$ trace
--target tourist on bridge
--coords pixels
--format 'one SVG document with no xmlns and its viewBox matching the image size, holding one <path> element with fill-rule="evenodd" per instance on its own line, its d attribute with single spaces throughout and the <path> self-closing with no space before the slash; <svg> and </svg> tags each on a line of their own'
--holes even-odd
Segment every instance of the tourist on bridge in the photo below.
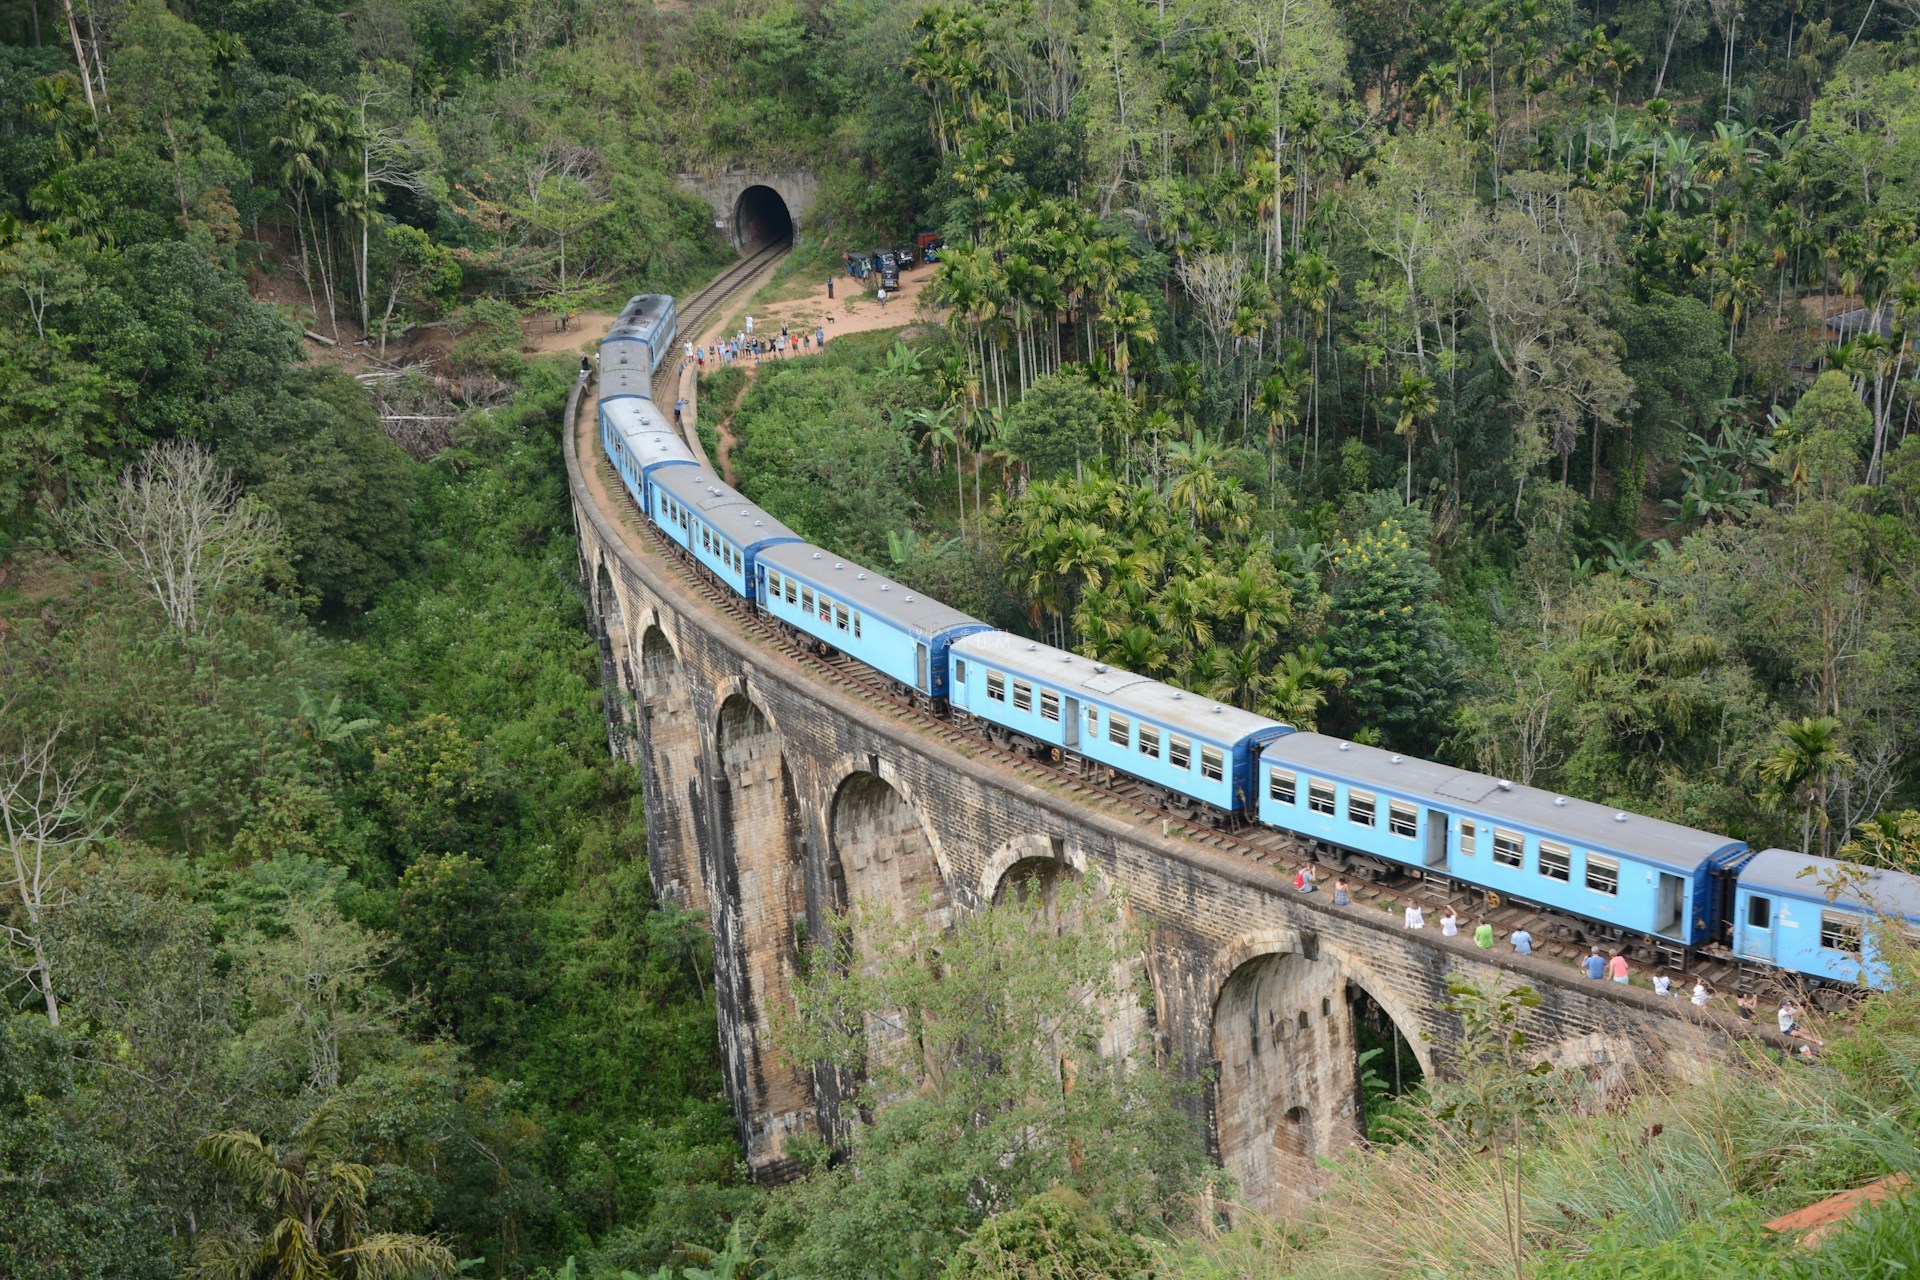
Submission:
<svg viewBox="0 0 1920 1280">
<path fill-rule="evenodd" d="M 1622 952 L 1616 950 L 1608 964 L 1607 973 L 1613 982 L 1621 984 L 1630 984 L 1630 974 L 1629 965 Z"/>
<path fill-rule="evenodd" d="M 1593 947 L 1588 957 L 1583 962 L 1583 968 L 1588 978 L 1594 980 L 1601 980 L 1606 976 L 1607 963 L 1597 947 Z"/>
<path fill-rule="evenodd" d="M 1459 930 L 1459 917 L 1454 907 L 1449 905 L 1441 921 L 1441 930 L 1444 937 L 1457 937 Z"/>
<path fill-rule="evenodd" d="M 1533 940 L 1529 931 L 1524 926 L 1515 930 L 1510 936 L 1509 940 L 1515 953 L 1522 955 L 1529 955 L 1533 953 Z"/>
<path fill-rule="evenodd" d="M 1424 930 L 1424 913 L 1422 907 L 1416 903 L 1406 906 L 1402 928 L 1410 930 Z"/>
<path fill-rule="evenodd" d="M 1480 919 L 1475 929 L 1474 939 L 1477 946 L 1483 950 L 1492 948 L 1495 944 L 1495 931 L 1492 925 L 1484 919 Z"/>
</svg>

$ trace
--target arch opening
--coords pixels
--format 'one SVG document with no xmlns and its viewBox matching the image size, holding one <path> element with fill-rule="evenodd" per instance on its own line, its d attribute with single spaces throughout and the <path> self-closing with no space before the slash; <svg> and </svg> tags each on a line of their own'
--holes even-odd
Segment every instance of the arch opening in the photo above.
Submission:
<svg viewBox="0 0 1920 1280">
<path fill-rule="evenodd" d="M 1401 1136 L 1399 1126 L 1406 1110 L 1406 1099 L 1425 1082 L 1424 1070 L 1413 1042 L 1390 1013 L 1363 985 L 1349 980 L 1346 995 L 1353 1031 L 1353 1048 L 1361 1129 L 1371 1142 L 1393 1142 Z"/>
<path fill-rule="evenodd" d="M 786 201 L 773 187 L 757 183 L 744 189 L 735 202 L 731 223 L 735 247 L 744 252 L 769 244 L 782 242 L 792 238 L 795 230 L 794 221 Z"/>
</svg>

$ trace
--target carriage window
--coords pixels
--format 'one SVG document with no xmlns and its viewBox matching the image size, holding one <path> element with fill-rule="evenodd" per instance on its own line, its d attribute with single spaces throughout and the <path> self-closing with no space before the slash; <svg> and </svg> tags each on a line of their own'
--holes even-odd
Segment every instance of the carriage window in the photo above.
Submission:
<svg viewBox="0 0 1920 1280">
<path fill-rule="evenodd" d="M 1514 867 L 1523 866 L 1524 856 L 1523 837 L 1516 833 L 1497 828 L 1494 831 L 1493 857 L 1496 864 Z"/>
<path fill-rule="evenodd" d="M 850 624 L 849 614 L 845 606 L 836 604 L 833 609 L 835 627 L 842 631 L 848 631 Z"/>
<path fill-rule="evenodd" d="M 1825 949 L 1854 953 L 1861 951 L 1861 917 L 1848 913 L 1823 909 L 1821 913 L 1820 946 Z"/>
<path fill-rule="evenodd" d="M 1214 781 L 1221 781 L 1224 777 L 1224 759 L 1222 751 L 1218 748 L 1203 746 L 1201 750 L 1201 771 L 1203 778 Z"/>
<path fill-rule="evenodd" d="M 1411 839 L 1417 835 L 1417 812 L 1414 805 L 1399 801 L 1391 801 L 1389 812 L 1389 829 L 1394 835 Z"/>
<path fill-rule="evenodd" d="M 1539 873 L 1544 877 L 1562 882 L 1570 882 L 1571 850 L 1566 846 L 1542 840 L 1539 846 Z"/>
<path fill-rule="evenodd" d="M 1006 679 L 1003 673 L 991 671 L 987 675 L 987 695 L 990 700 L 1001 702 L 1006 702 Z"/>
<path fill-rule="evenodd" d="M 1158 758 L 1160 754 L 1161 732 L 1157 726 L 1142 723 L 1139 730 L 1138 749 L 1141 754 Z"/>
<path fill-rule="evenodd" d="M 1270 767 L 1268 771 L 1268 790 L 1270 799 L 1277 803 L 1292 805 L 1296 803 L 1296 775 L 1291 771 Z"/>
<path fill-rule="evenodd" d="M 1771 899 L 1760 895 L 1752 895 L 1748 901 L 1748 927 L 1763 930 L 1771 929 Z"/>
<path fill-rule="evenodd" d="M 1177 769 L 1186 770 L 1191 768 L 1191 743 L 1189 739 L 1176 735 L 1170 737 L 1168 757 L 1170 764 Z"/>
<path fill-rule="evenodd" d="M 1130 717 L 1110 712 L 1108 718 L 1108 740 L 1114 745 L 1124 748 L 1130 744 L 1131 721 Z"/>
<path fill-rule="evenodd" d="M 795 580 L 788 578 L 784 582 L 784 599 L 790 606 L 796 602 L 797 597 Z"/>
<path fill-rule="evenodd" d="M 1041 693 L 1040 708 L 1042 718 L 1050 721 L 1057 722 L 1061 719 L 1061 711 L 1059 694 L 1055 691 L 1043 689 Z"/>
<path fill-rule="evenodd" d="M 1373 793 L 1350 789 L 1348 795 L 1348 818 L 1353 824 L 1368 827 L 1374 827 L 1376 819 L 1376 797 Z"/>
<path fill-rule="evenodd" d="M 811 588 L 803 588 L 801 592 L 801 609 L 805 612 L 811 614 L 814 608 L 814 595 Z"/>
<path fill-rule="evenodd" d="M 1586 887 L 1590 890 L 1617 897 L 1619 885 L 1619 863 L 1614 859 L 1589 854 L 1586 859 Z"/>
<path fill-rule="evenodd" d="M 1335 788 L 1331 782 L 1312 778 L 1309 782 L 1308 806 L 1311 811 L 1330 816 L 1335 813 Z"/>
<path fill-rule="evenodd" d="M 1477 825 L 1473 820 L 1461 819 L 1459 823 L 1459 848 L 1462 856 L 1471 856 L 1477 853 Z"/>
<path fill-rule="evenodd" d="M 1030 712 L 1032 708 L 1032 686 L 1027 682 L 1016 679 L 1013 683 L 1013 705 L 1016 710 Z"/>
</svg>

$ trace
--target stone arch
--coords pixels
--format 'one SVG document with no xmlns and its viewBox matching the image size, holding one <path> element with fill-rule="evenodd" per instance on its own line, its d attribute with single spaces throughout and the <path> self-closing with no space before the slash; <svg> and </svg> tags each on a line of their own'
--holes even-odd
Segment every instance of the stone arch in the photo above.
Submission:
<svg viewBox="0 0 1920 1280">
<path fill-rule="evenodd" d="M 1215 1072 L 1213 1118 L 1219 1158 L 1255 1207 L 1272 1214 L 1290 1211 L 1314 1196 L 1324 1181 L 1317 1162 L 1359 1136 L 1351 1021 L 1344 996 L 1346 976 L 1335 962 L 1320 958 L 1311 940 L 1276 932 L 1266 939 L 1244 938 L 1223 950 L 1217 967 L 1227 972 L 1214 1005 L 1211 1038 Z"/>
<path fill-rule="evenodd" d="M 609 748 L 615 757 L 633 763 L 638 757 L 633 737 L 637 719 L 636 688 L 625 608 L 603 557 L 597 563 L 594 575 L 593 609 L 600 649 L 603 689 L 608 705 Z"/>
<path fill-rule="evenodd" d="M 735 199 L 731 219 L 735 247 L 744 251 L 768 244 L 792 239 L 795 231 L 795 219 L 784 195 L 772 186 L 764 184 L 753 184 L 745 187 Z"/>
<path fill-rule="evenodd" d="M 944 929 L 952 920 L 946 871 L 922 809 L 905 790 L 879 771 L 865 770 L 847 774 L 836 789 L 828 811 L 828 832 L 839 904 L 848 907 L 870 900 L 900 911 L 918 911 L 921 894 L 928 895 L 927 913 Z"/>
<path fill-rule="evenodd" d="M 701 735 L 694 716 L 691 691 L 673 646 L 656 618 L 642 632 L 639 649 L 639 715 L 645 777 L 650 870 L 657 897 L 703 914 L 709 908 L 709 897 L 695 817 L 700 776 Z"/>
<path fill-rule="evenodd" d="M 773 1043 L 774 1019 L 791 1005 L 793 979 L 799 965 L 797 928 L 807 913 L 803 848 L 793 785 L 780 733 L 763 708 L 744 691 L 725 692 L 716 716 L 714 739 L 719 767 L 713 788 L 716 878 L 723 890 L 714 918 L 715 944 L 734 959 L 726 968 L 731 979 L 720 993 L 721 1017 L 733 1025 L 723 1041 L 728 1051 L 728 1071 L 737 1073 L 742 1087 L 729 1091 L 735 1099 L 753 1099 L 752 1113 L 740 1117 L 748 1164 L 763 1176 L 784 1168 L 786 1138 L 813 1122 L 809 1077 L 779 1054 Z"/>
</svg>

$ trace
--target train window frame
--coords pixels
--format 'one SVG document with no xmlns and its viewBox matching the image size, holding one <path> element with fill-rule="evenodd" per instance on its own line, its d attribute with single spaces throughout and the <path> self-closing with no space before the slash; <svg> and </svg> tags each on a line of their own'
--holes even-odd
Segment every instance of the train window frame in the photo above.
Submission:
<svg viewBox="0 0 1920 1280">
<path fill-rule="evenodd" d="M 1059 723 L 1061 719 L 1061 702 L 1059 693 L 1055 690 L 1042 687 L 1040 691 L 1039 712 L 1042 719 L 1050 722 Z"/>
<path fill-rule="evenodd" d="M 1161 758 L 1161 730 L 1159 726 L 1142 721 L 1139 726 L 1137 749 L 1140 754 L 1157 759 Z"/>
<path fill-rule="evenodd" d="M 1393 835 L 1408 839 L 1416 839 L 1418 834 L 1418 815 L 1417 806 L 1405 801 L 1389 800 L 1387 828 Z"/>
<path fill-rule="evenodd" d="M 849 611 L 844 604 L 834 603 L 833 608 L 833 621 L 836 629 L 843 632 L 850 631 L 851 621 Z"/>
<path fill-rule="evenodd" d="M 1493 831 L 1493 862 L 1497 865 L 1515 868 L 1523 868 L 1525 863 L 1525 839 L 1524 834 L 1506 829 L 1495 827 Z"/>
<path fill-rule="evenodd" d="M 986 695 L 989 700 L 1003 703 L 1007 702 L 1006 675 L 998 671 L 988 670 L 986 678 Z"/>
<path fill-rule="evenodd" d="M 1861 954 L 1863 939 L 1862 918 L 1852 913 L 1823 908 L 1820 913 L 1819 941 L 1821 949 L 1855 955 Z"/>
<path fill-rule="evenodd" d="M 1746 927 L 1770 932 L 1773 925 L 1773 900 L 1765 894 L 1751 893 L 1748 897 Z M 1764 917 L 1756 920 L 1756 915 Z"/>
<path fill-rule="evenodd" d="M 1107 737 L 1110 744 L 1125 749 L 1131 746 L 1132 738 L 1132 720 L 1130 716 L 1110 711 L 1108 714 Z"/>
<path fill-rule="evenodd" d="M 1541 877 L 1570 884 L 1571 872 L 1572 850 L 1570 846 L 1556 842 L 1541 840 L 1538 845 L 1538 870 Z"/>
<path fill-rule="evenodd" d="M 1308 808 L 1312 812 L 1331 817 L 1335 815 L 1337 808 L 1337 798 L 1335 784 L 1329 780 L 1310 778 L 1308 782 Z"/>
<path fill-rule="evenodd" d="M 1200 771 L 1203 779 L 1216 782 L 1224 781 L 1224 753 L 1220 748 L 1202 744 L 1200 752 Z"/>
<path fill-rule="evenodd" d="M 1176 734 L 1169 734 L 1167 759 L 1170 767 L 1184 771 L 1192 771 L 1192 739 Z"/>
<path fill-rule="evenodd" d="M 1585 858 L 1584 886 L 1590 891 L 1617 898 L 1619 894 L 1620 872 L 1620 863 L 1618 859 L 1589 853 Z M 1611 883 L 1607 883 L 1606 876 L 1610 873 L 1612 878 Z"/>
<path fill-rule="evenodd" d="M 1294 771 L 1271 766 L 1268 768 L 1267 793 L 1269 799 L 1275 803 L 1298 806 L 1298 793 L 1297 776 Z"/>
<path fill-rule="evenodd" d="M 1376 826 L 1378 814 L 1378 799 L 1375 793 L 1350 787 L 1347 796 L 1347 818 L 1351 824 L 1371 829 Z"/>
<path fill-rule="evenodd" d="M 1031 713 L 1033 705 L 1033 687 L 1030 682 L 1018 679 L 1012 681 L 1012 704 L 1015 710 Z"/>
</svg>

